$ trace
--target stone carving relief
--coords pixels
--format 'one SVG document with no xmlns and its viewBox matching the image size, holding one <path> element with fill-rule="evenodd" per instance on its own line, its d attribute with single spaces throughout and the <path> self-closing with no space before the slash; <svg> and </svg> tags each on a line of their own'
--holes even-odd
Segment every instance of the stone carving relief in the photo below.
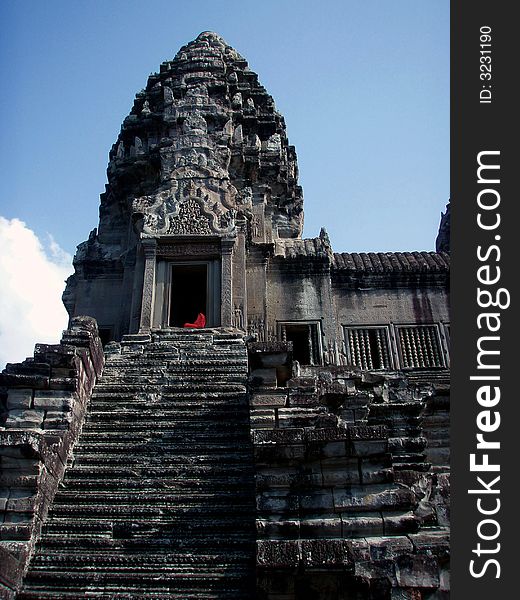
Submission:
<svg viewBox="0 0 520 600">
<path fill-rule="evenodd" d="M 253 336 L 254 336 L 256 340 L 262 342 L 271 341 L 275 341 L 276 337 L 275 332 L 268 327 L 262 315 L 252 315 L 248 321 L 248 333 Z"/>
<path fill-rule="evenodd" d="M 207 134 L 207 123 L 203 115 L 199 112 L 195 111 L 188 116 L 184 121 L 182 127 L 184 134 Z"/>
<path fill-rule="evenodd" d="M 204 102 L 204 100 L 208 98 L 208 90 L 206 84 L 199 84 L 192 87 L 189 87 L 186 92 L 186 98 L 195 101 L 195 103 L 200 103 Z"/>
<path fill-rule="evenodd" d="M 174 100 L 173 90 L 169 87 L 165 86 L 163 91 L 164 95 L 164 103 L 167 105 L 173 104 Z"/>
<path fill-rule="evenodd" d="M 180 185 L 175 186 L 172 191 L 161 192 L 152 196 L 145 196 L 135 199 L 132 206 L 134 227 L 137 232 L 152 236 L 169 235 L 234 235 L 235 230 L 236 210 L 226 208 L 218 202 L 211 203 L 209 194 L 204 195 L 202 190 L 192 184 L 188 186 Z M 177 199 L 178 195 L 184 197 Z"/>
<path fill-rule="evenodd" d="M 241 329 L 245 329 L 244 324 L 244 320 L 243 309 L 242 305 L 235 305 L 233 314 L 232 325 L 234 328 Z"/>
<path fill-rule="evenodd" d="M 189 198 L 180 205 L 177 217 L 171 218 L 168 234 L 181 235 L 191 234 L 206 235 L 212 233 L 208 217 L 204 215 L 198 202 L 194 198 Z"/>
<path fill-rule="evenodd" d="M 184 244 L 180 243 L 172 244 L 159 244 L 157 250 L 157 255 L 163 257 L 169 258 L 178 257 L 188 257 L 211 258 L 219 256 L 220 252 L 220 245 L 215 242 L 213 243 L 188 243 Z"/>
</svg>

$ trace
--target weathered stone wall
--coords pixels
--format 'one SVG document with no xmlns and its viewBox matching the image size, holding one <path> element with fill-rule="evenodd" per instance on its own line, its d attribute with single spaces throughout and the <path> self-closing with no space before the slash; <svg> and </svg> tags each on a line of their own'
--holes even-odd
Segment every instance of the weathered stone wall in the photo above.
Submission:
<svg viewBox="0 0 520 600">
<path fill-rule="evenodd" d="M 413 323 L 429 323 L 450 322 L 448 307 L 448 293 L 445 288 L 427 287 L 416 288 L 412 287 L 393 288 L 389 286 L 385 288 L 361 289 L 334 289 L 334 299 L 337 310 L 338 323 L 349 325 L 400 323 L 404 324 Z"/>
<path fill-rule="evenodd" d="M 251 422 L 256 464 L 258 550 L 257 554 L 259 598 L 267 600 L 369 598 L 381 600 L 393 598 L 448 598 L 449 535 L 447 505 L 447 471 L 435 473 L 426 459 L 428 439 L 423 433 L 423 417 L 432 413 L 431 400 L 438 391 L 422 381 L 408 379 L 401 373 L 374 374 L 341 367 L 305 367 L 283 387 L 277 386 L 274 371 L 286 362 L 291 350 L 266 343 L 264 361 L 260 357 L 262 344 L 252 344 L 252 361 L 264 368 L 251 372 Z M 276 350 L 281 358 L 276 362 Z"/>
<path fill-rule="evenodd" d="M 104 356 L 95 321 L 88 317 L 74 317 L 58 345 L 37 344 L 32 358 L 18 364 L 9 364 L 0 376 L 1 396 L 0 458 L 0 507 L 2 518 L 0 525 L 0 597 L 12 598 L 21 581 L 48 510 L 63 475 L 72 448 L 79 435 L 92 389 L 103 368 Z"/>
</svg>

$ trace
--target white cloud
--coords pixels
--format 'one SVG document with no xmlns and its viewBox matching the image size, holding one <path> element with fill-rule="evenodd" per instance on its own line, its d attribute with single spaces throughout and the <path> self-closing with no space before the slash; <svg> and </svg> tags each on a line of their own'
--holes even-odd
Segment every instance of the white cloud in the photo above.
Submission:
<svg viewBox="0 0 520 600">
<path fill-rule="evenodd" d="M 32 230 L 27 227 L 25 223 L 17 219 L 8 220 L 0 215 L 0 368 L 4 367 L 6 362 L 19 362 L 28 356 L 32 356 L 35 343 L 58 343 L 61 337 L 62 330 L 66 328 L 68 317 L 61 300 L 61 296 L 65 286 L 65 280 L 73 270 L 71 265 L 72 257 L 64 251 L 48 233 L 47 250 Z"/>
</svg>

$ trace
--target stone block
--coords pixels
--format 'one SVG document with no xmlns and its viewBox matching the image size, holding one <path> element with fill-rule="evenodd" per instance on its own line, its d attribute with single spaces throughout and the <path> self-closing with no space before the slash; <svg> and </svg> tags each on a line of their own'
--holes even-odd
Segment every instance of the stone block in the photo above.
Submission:
<svg viewBox="0 0 520 600">
<path fill-rule="evenodd" d="M 72 416 L 55 411 L 47 411 L 45 418 L 41 427 L 45 430 L 65 430 L 69 428 L 72 421 Z"/>
<path fill-rule="evenodd" d="M 48 389 L 49 387 L 49 376 L 39 375 L 7 373 L 5 372 L 0 374 L 0 386 L 4 386 L 10 388 L 21 387 L 19 388 Z"/>
<path fill-rule="evenodd" d="M 30 523 L 10 523 L 4 522 L 0 528 L 0 540 L 30 540 L 32 535 L 32 527 Z"/>
<path fill-rule="evenodd" d="M 413 545 L 407 536 L 396 536 L 394 537 L 366 537 L 366 540 L 370 548 L 370 555 L 372 560 L 376 561 L 389 559 L 393 560 L 402 555 L 413 552 Z"/>
<path fill-rule="evenodd" d="M 299 519 L 280 519 L 277 517 L 273 519 L 257 519 L 256 526 L 257 534 L 259 538 L 274 538 L 297 539 L 300 535 L 300 523 Z"/>
<path fill-rule="evenodd" d="M 342 530 L 342 536 L 345 538 L 363 538 L 368 536 L 383 535 L 384 529 L 383 520 L 379 514 L 370 513 L 362 514 L 364 513 L 357 514 L 341 514 Z"/>
<path fill-rule="evenodd" d="M 324 485 L 328 485 L 338 487 L 344 487 L 347 485 L 356 484 L 360 484 L 359 469 L 358 459 L 347 458 L 332 464 L 327 464 L 327 461 L 322 461 L 322 472 Z"/>
<path fill-rule="evenodd" d="M 37 496 L 28 494 L 28 490 L 12 490 L 7 501 L 6 510 L 19 513 L 25 513 L 34 511 L 37 501 Z"/>
<path fill-rule="evenodd" d="M 360 470 L 363 484 L 365 485 L 383 483 L 391 483 L 393 480 L 393 472 L 391 466 L 391 456 L 388 454 L 383 454 L 373 458 L 367 457 L 359 459 L 360 463 Z"/>
<path fill-rule="evenodd" d="M 412 542 L 417 553 L 419 553 L 434 556 L 442 560 L 447 559 L 450 554 L 450 536 L 449 531 L 428 531 L 415 533 L 408 536 Z"/>
<path fill-rule="evenodd" d="M 402 587 L 421 588 L 439 588 L 440 584 L 440 576 L 439 567 L 435 558 L 424 555 L 406 555 L 404 556 L 399 556 L 396 561 L 396 576 L 398 584 Z"/>
<path fill-rule="evenodd" d="M 368 486 L 352 486 L 342 489 L 334 489 L 334 503 L 337 511 L 342 512 L 357 511 L 404 510 L 408 511 L 416 505 L 415 496 L 410 489 L 395 486 L 373 485 Z"/>
<path fill-rule="evenodd" d="M 300 536 L 303 538 L 342 538 L 342 528 L 341 519 L 337 517 L 324 517 L 322 518 L 305 518 L 301 520 L 300 527 Z"/>
<path fill-rule="evenodd" d="M 33 475 L 21 474 L 15 469 L 2 469 L 0 472 L 0 487 L 15 487 L 20 488 L 24 487 L 32 489 L 36 489 L 38 478 L 36 474 Z"/>
<path fill-rule="evenodd" d="M 257 543 L 257 564 L 259 567 L 282 568 L 297 567 L 299 562 L 299 547 L 297 541 L 259 540 Z"/>
<path fill-rule="evenodd" d="M 285 490 L 268 490 L 257 495 L 257 508 L 260 513 L 277 514 L 294 512 L 298 510 L 298 497 L 295 495 Z"/>
<path fill-rule="evenodd" d="M 343 540 L 320 539 L 318 540 L 301 540 L 301 547 L 302 562 L 305 567 L 318 568 L 337 566 L 352 566 L 349 560 L 347 548 Z"/>
<path fill-rule="evenodd" d="M 299 500 L 300 510 L 307 513 L 314 512 L 334 512 L 334 500 L 332 490 L 328 489 L 323 489 L 321 490 L 317 490 L 313 492 L 305 493 L 300 494 Z"/>
<path fill-rule="evenodd" d="M 393 560 L 384 560 L 376 561 L 370 560 L 366 562 L 355 562 L 355 575 L 365 580 L 369 580 L 371 584 L 372 598 L 388 598 L 391 591 L 391 587 L 397 585 L 395 573 L 395 566 Z"/>
<path fill-rule="evenodd" d="M 284 428 L 282 429 L 273 429 L 253 432 L 253 440 L 255 444 L 297 444 L 303 441 L 303 428 Z"/>
<path fill-rule="evenodd" d="M 250 400 L 250 405 L 255 407 L 258 406 L 285 406 L 287 399 L 286 395 L 272 394 L 265 394 L 253 393 Z"/>
<path fill-rule="evenodd" d="M 370 560 L 370 549 L 368 544 L 365 539 L 354 540 L 350 540 L 346 539 L 345 542 L 350 561 L 357 563 L 368 561 Z"/>
<path fill-rule="evenodd" d="M 387 430 L 386 426 L 382 425 L 369 426 L 363 425 L 350 425 L 348 428 L 349 435 L 351 440 L 387 440 L 388 436 Z"/>
<path fill-rule="evenodd" d="M 74 396 L 69 392 L 61 390 L 36 390 L 34 396 L 34 404 L 35 408 L 38 408 L 51 411 L 62 409 L 70 410 L 74 403 Z"/>
<path fill-rule="evenodd" d="M 391 512 L 384 512 L 382 514 L 384 522 L 384 529 L 386 533 L 390 535 L 414 533 L 419 529 L 419 521 L 416 515 L 411 512 L 402 513 L 398 512 L 397 513 Z"/>
<path fill-rule="evenodd" d="M 262 464 L 290 463 L 294 462 L 300 464 L 303 460 L 305 456 L 305 447 L 302 445 L 297 445 L 285 446 L 271 444 L 273 445 L 263 445 L 255 446 L 255 456 L 257 462 Z"/>
<path fill-rule="evenodd" d="M 291 407 L 312 407 L 320 405 L 319 397 L 315 394 L 305 394 L 295 393 L 291 392 L 289 396 L 288 395 L 287 405 Z"/>
<path fill-rule="evenodd" d="M 388 442 L 384 439 L 379 439 L 367 440 L 363 439 L 359 440 L 354 439 L 350 441 L 349 449 L 352 456 L 361 457 L 366 457 L 386 454 L 388 451 Z"/>
<path fill-rule="evenodd" d="M 6 428 L 19 428 L 36 429 L 40 428 L 43 420 L 44 414 L 43 410 L 34 410 L 14 409 L 10 411 L 5 424 Z"/>
<path fill-rule="evenodd" d="M 276 416 L 274 410 L 253 410 L 250 416 L 250 421 L 252 428 L 266 428 L 270 429 L 274 427 L 276 422 Z"/>
<path fill-rule="evenodd" d="M 17 389 L 9 389 L 7 399 L 7 410 L 18 409 L 26 409 L 31 408 L 33 394 L 33 390 L 28 388 L 21 388 Z"/>
<path fill-rule="evenodd" d="M 326 443 L 321 447 L 321 455 L 325 458 L 330 458 L 334 457 L 338 458 L 347 456 L 347 450 L 346 445 L 344 441 L 335 441 Z"/>
<path fill-rule="evenodd" d="M 276 388 L 277 384 L 276 368 L 261 368 L 251 371 L 250 378 L 251 385 L 259 387 L 265 387 Z"/>
<path fill-rule="evenodd" d="M 256 474 L 256 486 L 259 490 L 276 487 L 287 488 L 292 486 L 298 475 L 297 469 L 293 467 L 288 467 L 284 468 L 259 469 Z"/>
<path fill-rule="evenodd" d="M 319 428 L 305 428 L 304 433 L 304 439 L 307 441 L 335 441 L 348 439 L 348 431 L 346 428 L 338 427 L 323 427 Z"/>
</svg>

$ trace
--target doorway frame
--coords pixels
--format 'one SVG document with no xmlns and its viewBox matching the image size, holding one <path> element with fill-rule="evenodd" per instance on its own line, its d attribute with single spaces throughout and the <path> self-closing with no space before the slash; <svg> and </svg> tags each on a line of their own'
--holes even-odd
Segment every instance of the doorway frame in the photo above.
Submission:
<svg viewBox="0 0 520 600">
<path fill-rule="evenodd" d="M 207 309 L 206 320 L 206 327 L 220 327 L 220 309 L 221 297 L 220 274 L 220 262 L 218 259 L 196 260 L 175 260 L 167 259 L 158 261 L 157 266 L 157 275 L 156 292 L 153 324 L 155 328 L 171 328 L 170 321 L 170 316 L 172 296 L 173 272 L 173 268 L 177 266 L 189 266 L 206 265 L 206 305 Z"/>
</svg>

